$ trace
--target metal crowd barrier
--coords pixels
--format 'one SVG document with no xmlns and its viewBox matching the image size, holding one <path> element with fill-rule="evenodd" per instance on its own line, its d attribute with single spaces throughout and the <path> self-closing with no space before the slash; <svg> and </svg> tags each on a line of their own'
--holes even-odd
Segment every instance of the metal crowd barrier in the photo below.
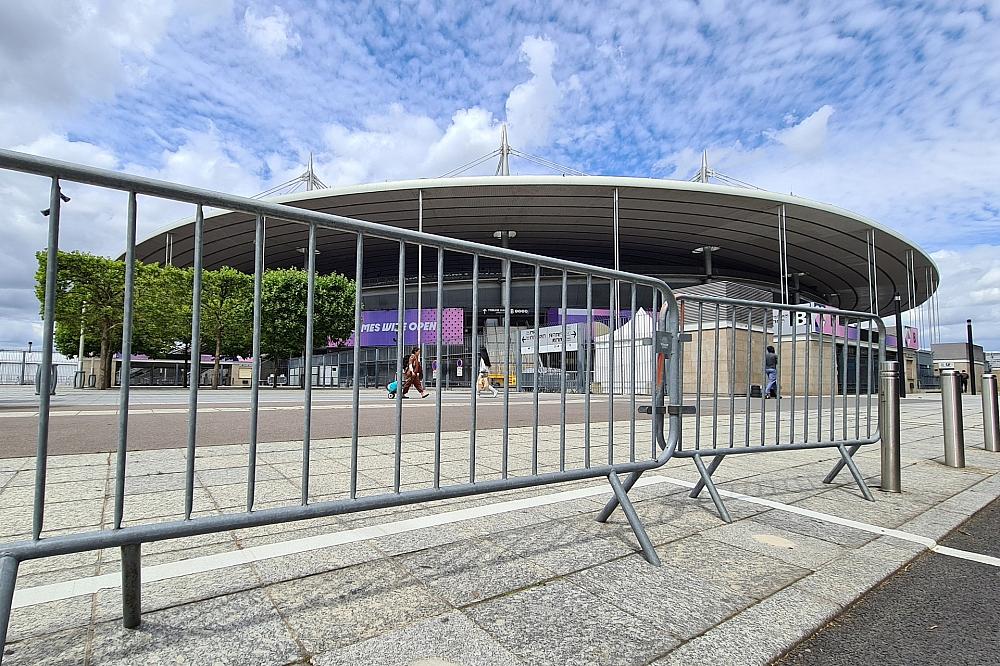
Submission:
<svg viewBox="0 0 1000 666">
<path fill-rule="evenodd" d="M 151 542 L 592 478 L 606 477 L 648 561 L 660 563 L 627 495 L 638 474 L 661 466 L 673 455 L 680 433 L 680 342 L 677 302 L 668 286 L 653 278 L 281 205 L 0 150 L 0 168 L 50 178 L 42 368 L 51 368 L 61 204 L 60 183 L 70 182 L 127 193 L 124 311 L 118 433 L 115 461 L 112 525 L 108 528 L 50 535 L 45 534 L 47 464 L 49 460 L 50 372 L 42 371 L 30 539 L 0 545 L 0 660 L 5 642 L 19 564 L 27 560 L 115 547 L 121 548 L 124 626 L 138 627 L 141 614 L 141 546 Z M 529 428 L 511 426 L 511 387 L 503 386 L 499 478 L 480 478 L 477 463 L 477 391 L 471 391 L 468 407 L 455 408 L 468 417 L 468 472 L 460 482 L 442 473 L 442 385 L 437 384 L 433 432 L 405 435 L 402 391 L 395 396 L 392 482 L 373 495 L 358 487 L 361 387 L 354 382 L 351 432 L 316 435 L 312 422 L 312 373 L 305 373 L 300 498 L 292 504 L 254 508 L 258 447 L 262 282 L 264 264 L 265 218 L 299 223 L 308 235 L 308 276 L 305 365 L 311 368 L 314 306 L 317 230 L 354 235 L 356 240 L 356 285 L 364 281 L 366 241 L 387 242 L 398 251 L 398 331 L 404 329 L 407 257 L 415 256 L 418 248 L 436 258 L 436 330 L 441 331 L 444 277 L 449 262 L 471 263 L 472 310 L 478 311 L 480 267 L 487 261 L 502 267 L 507 358 L 500 360 L 506 368 L 510 358 L 510 266 L 525 265 L 534 269 L 534 329 L 538 340 L 541 278 L 561 280 L 564 341 L 569 277 L 585 279 L 588 287 L 587 320 L 593 323 L 593 286 L 607 283 L 613 309 L 622 303 L 654 313 L 651 342 L 638 350 L 634 335 L 627 347 L 632 384 L 618 393 L 630 409 L 628 435 L 614 429 L 616 395 L 593 399 L 607 404 L 607 428 L 598 442 L 591 422 L 603 420 L 593 410 L 590 386 L 572 400 L 583 402 L 584 420 L 567 428 L 567 393 L 565 371 L 561 379 L 560 417 L 540 436 L 539 388 L 527 399 L 533 413 Z M 198 450 L 198 381 L 189 385 L 182 520 L 122 524 L 127 509 L 126 482 L 129 446 L 130 361 L 134 312 L 136 225 L 142 197 L 155 197 L 195 206 L 191 357 L 193 366 L 201 360 L 200 329 L 205 207 L 251 214 L 256 231 L 253 288 L 253 349 L 245 512 L 199 516 L 194 513 L 196 454 Z M 349 469 L 344 498 L 310 501 L 310 467 L 313 438 L 350 436 Z M 432 439 L 432 481 L 418 489 L 405 482 L 412 471 L 403 464 L 404 452 L 413 441 Z M 656 382 L 648 397 L 636 398 L 636 364 L 648 364 Z M 530 441 L 530 466 L 511 466 L 511 445 Z M 651 415 L 649 437 L 637 433 L 637 402 Z M 362 308 L 360 288 L 354 302 L 354 330 L 360 330 Z M 397 376 L 403 376 L 404 335 L 398 335 Z M 354 337 L 354 377 L 358 377 L 360 335 Z M 548 458 L 540 459 L 540 438 L 545 447 Z M 572 439 L 582 434 L 582 452 Z M 437 336 L 437 357 L 441 354 L 441 336 Z M 471 348 L 479 348 L 474 331 Z M 630 474 L 624 485 L 618 475 Z"/>
<path fill-rule="evenodd" d="M 846 465 L 867 500 L 874 500 L 852 458 L 860 446 L 880 441 L 878 406 L 871 395 L 877 391 L 879 369 L 885 359 L 885 329 L 881 320 L 873 314 L 828 308 L 677 294 L 686 344 L 682 363 L 683 393 L 698 415 L 682 435 L 674 456 L 693 458 L 701 479 L 689 495 L 694 499 L 706 488 L 724 521 L 732 521 L 711 477 L 727 456 L 804 449 L 837 448 L 842 459 L 824 481 L 829 483 Z M 765 354 L 770 345 L 777 355 L 777 399 L 766 399 Z M 706 468 L 705 458 L 713 458 Z"/>
</svg>

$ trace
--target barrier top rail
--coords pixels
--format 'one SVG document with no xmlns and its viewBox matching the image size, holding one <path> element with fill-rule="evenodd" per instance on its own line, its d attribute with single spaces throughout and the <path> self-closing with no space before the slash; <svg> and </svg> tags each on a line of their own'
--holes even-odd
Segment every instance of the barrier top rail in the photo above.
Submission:
<svg viewBox="0 0 1000 666">
<path fill-rule="evenodd" d="M 457 252 L 534 265 L 552 269 L 583 273 L 608 279 L 634 282 L 663 290 L 668 300 L 668 308 L 675 303 L 672 292 L 663 281 L 637 274 L 555 258 L 545 257 L 525 252 L 371 222 L 329 213 L 308 210 L 174 183 L 7 150 L 0 148 L 0 168 L 52 178 L 188 203 L 317 226 L 328 230 L 361 233 L 366 236 L 436 247 Z"/>
</svg>

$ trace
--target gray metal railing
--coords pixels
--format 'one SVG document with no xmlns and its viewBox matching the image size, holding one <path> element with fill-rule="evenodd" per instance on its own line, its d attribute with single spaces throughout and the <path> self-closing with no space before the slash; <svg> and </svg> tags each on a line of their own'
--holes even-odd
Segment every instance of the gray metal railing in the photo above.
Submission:
<svg viewBox="0 0 1000 666">
<path fill-rule="evenodd" d="M 680 341 L 677 304 L 668 286 L 653 278 L 235 196 L 0 150 L 0 168 L 51 178 L 45 284 L 43 369 L 51 367 L 62 181 L 127 192 L 124 313 L 118 433 L 114 477 L 112 527 L 49 535 L 45 533 L 47 463 L 49 459 L 49 374 L 43 371 L 39 410 L 31 532 L 23 540 L 0 544 L 0 660 L 8 625 L 19 564 L 27 560 L 113 547 L 121 547 L 124 626 L 135 627 L 140 622 L 141 546 L 149 542 L 549 484 L 603 477 L 612 485 L 615 506 L 620 503 L 647 560 L 658 565 L 658 558 L 626 494 L 641 473 L 662 466 L 673 454 L 680 434 Z M 308 232 L 309 254 L 306 341 L 312 340 L 317 230 L 355 235 L 356 257 L 354 325 L 359 330 L 366 239 L 390 240 L 398 247 L 398 331 L 404 331 L 406 257 L 419 247 L 437 257 L 436 328 L 441 331 L 444 267 L 451 253 L 472 256 L 471 288 L 473 312 L 478 309 L 480 259 L 502 262 L 505 277 L 506 345 L 503 367 L 512 366 L 509 322 L 511 265 L 526 266 L 534 270 L 535 310 L 539 310 L 540 277 L 562 279 L 562 321 L 567 321 L 567 276 L 584 276 L 589 284 L 606 281 L 629 299 L 633 313 L 639 304 L 654 315 L 651 336 L 655 343 L 639 356 L 634 338 L 629 346 L 634 384 L 636 362 L 648 363 L 656 381 L 647 398 L 637 398 L 636 385 L 618 393 L 631 410 L 626 433 L 615 434 L 615 395 L 599 398 L 608 402 L 606 429 L 592 412 L 589 381 L 584 388 L 582 424 L 567 428 L 567 376 L 561 375 L 559 418 L 540 424 L 539 386 L 533 386 L 530 427 L 511 426 L 511 387 L 503 386 L 499 478 L 481 478 L 476 449 L 487 445 L 477 439 L 477 392 L 469 392 L 468 419 L 468 475 L 459 481 L 442 474 L 442 386 L 437 384 L 432 432 L 405 436 L 403 391 L 395 397 L 392 481 L 372 495 L 359 490 L 358 462 L 361 422 L 359 383 L 354 381 L 350 432 L 319 433 L 312 422 L 312 373 L 305 373 L 300 499 L 296 504 L 255 508 L 258 458 L 262 277 L 264 270 L 265 217 L 298 223 Z M 200 516 L 194 513 L 195 459 L 198 448 L 198 382 L 190 383 L 182 519 L 157 523 L 125 524 L 129 440 L 130 356 L 134 309 L 136 227 L 141 197 L 156 197 L 195 206 L 191 354 L 193 368 L 199 361 L 205 206 L 250 214 L 255 225 L 252 349 L 253 353 L 245 512 Z M 311 453 L 316 436 L 349 438 L 346 498 L 312 501 L 309 490 Z M 419 488 L 403 482 L 409 472 L 403 461 L 404 438 L 433 438 L 432 481 Z M 511 466 L 513 435 L 527 444 L 525 468 Z M 636 415 L 637 401 L 644 402 L 650 415 L 648 443 Z M 404 335 L 397 335 L 396 376 L 403 376 Z M 359 335 L 354 336 L 353 377 L 359 376 Z M 588 297 L 588 323 L 593 331 L 593 304 Z M 305 343 L 307 366 L 311 365 L 311 344 Z M 438 335 L 435 355 L 441 359 L 442 343 Z M 477 332 L 473 325 L 472 349 L 478 348 Z M 591 455 L 606 450 L 606 460 Z M 618 474 L 630 474 L 623 485 Z M 595 441 L 606 433 L 606 444 Z M 605 519 L 614 505 L 600 514 Z"/>
<path fill-rule="evenodd" d="M 801 305 L 787 305 L 704 296 L 677 295 L 693 367 L 682 368 L 684 401 L 698 416 L 682 435 L 675 456 L 692 458 L 701 478 L 689 496 L 696 497 L 706 488 L 724 521 L 732 521 L 711 478 L 726 457 L 733 455 L 831 447 L 839 450 L 842 459 L 824 481 L 829 483 L 846 465 L 866 499 L 874 500 L 852 458 L 860 446 L 880 441 L 878 403 L 872 397 L 877 391 L 879 370 L 885 358 L 885 327 L 875 314 Z M 768 358 L 775 365 L 773 376 L 768 375 Z M 708 467 L 704 458 L 713 458 Z"/>
</svg>

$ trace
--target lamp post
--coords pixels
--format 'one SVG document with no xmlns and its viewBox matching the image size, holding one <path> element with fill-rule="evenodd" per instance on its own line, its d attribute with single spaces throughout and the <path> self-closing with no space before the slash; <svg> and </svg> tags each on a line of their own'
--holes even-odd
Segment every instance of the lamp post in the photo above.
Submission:
<svg viewBox="0 0 1000 666">
<path fill-rule="evenodd" d="M 699 247 L 692 250 L 693 254 L 704 254 L 705 280 L 706 284 L 710 282 L 713 276 L 713 267 L 712 263 L 713 253 L 722 249 L 718 246 L 713 246 L 708 245 Z"/>
<path fill-rule="evenodd" d="M 969 386 L 972 395 L 976 395 L 976 374 L 974 356 L 973 329 L 971 319 L 967 319 L 967 359 L 969 367 Z"/>
</svg>

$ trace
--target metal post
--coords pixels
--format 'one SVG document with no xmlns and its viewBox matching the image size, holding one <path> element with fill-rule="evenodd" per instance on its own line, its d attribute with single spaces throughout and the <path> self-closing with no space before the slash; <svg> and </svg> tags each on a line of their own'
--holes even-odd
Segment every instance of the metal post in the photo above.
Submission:
<svg viewBox="0 0 1000 666">
<path fill-rule="evenodd" d="M 945 464 L 950 467 L 965 468 L 963 416 L 958 374 L 952 369 L 941 370 L 941 388 L 943 415 Z"/>
<path fill-rule="evenodd" d="M 881 490 L 893 493 L 901 493 L 900 452 L 900 408 L 899 397 L 893 388 L 898 379 L 898 362 L 888 361 L 883 363 L 881 373 L 881 384 L 879 394 L 879 430 L 881 434 Z"/>
<path fill-rule="evenodd" d="M 976 395 L 975 372 L 972 320 L 967 318 L 967 355 L 969 382 L 970 391 L 972 395 Z"/>
<path fill-rule="evenodd" d="M 896 344 L 897 361 L 899 364 L 897 383 L 899 397 L 906 397 L 906 390 L 905 386 L 906 376 L 906 369 L 904 357 L 903 334 L 903 329 L 901 315 L 901 299 L 897 292 L 894 296 Z"/>
<path fill-rule="evenodd" d="M 140 544 L 130 544 L 121 547 L 122 564 L 121 562 L 123 626 L 128 629 L 138 628 L 141 622 L 141 569 Z"/>
<path fill-rule="evenodd" d="M 997 377 L 991 373 L 987 373 L 982 376 L 982 394 L 984 429 L 984 449 L 991 452 L 1000 452 L 1000 412 L 998 408 Z"/>
</svg>

